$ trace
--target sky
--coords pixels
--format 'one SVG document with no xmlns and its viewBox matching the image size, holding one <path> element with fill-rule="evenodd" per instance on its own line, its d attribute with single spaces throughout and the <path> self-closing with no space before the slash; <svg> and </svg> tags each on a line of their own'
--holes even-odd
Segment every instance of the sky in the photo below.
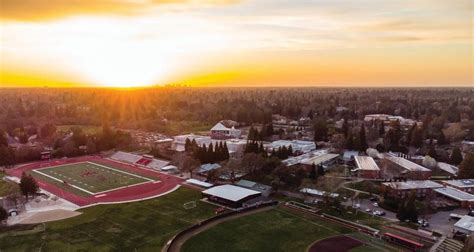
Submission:
<svg viewBox="0 0 474 252">
<path fill-rule="evenodd" d="M 130 87 L 175 84 L 195 86 L 325 86 L 473 86 L 473 63 L 473 0 L 412 0 L 408 1 L 392 0 L 242 0 L 0 0 L 0 87 Z"/>
</svg>

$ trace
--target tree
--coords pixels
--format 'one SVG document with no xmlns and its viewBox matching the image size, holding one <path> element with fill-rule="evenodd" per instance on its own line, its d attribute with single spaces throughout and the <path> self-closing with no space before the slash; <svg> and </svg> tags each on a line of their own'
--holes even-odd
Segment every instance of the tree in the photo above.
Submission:
<svg viewBox="0 0 474 252">
<path fill-rule="evenodd" d="M 1 223 L 7 219 L 8 218 L 8 214 L 6 210 L 1 206 L 0 207 L 0 223 Z"/>
<path fill-rule="evenodd" d="M 322 141 L 326 141 L 327 139 L 328 133 L 328 129 L 326 121 L 322 119 L 319 120 L 318 119 L 314 125 L 314 140 L 315 142 Z"/>
<path fill-rule="evenodd" d="M 319 164 L 317 174 L 318 178 L 319 176 L 323 176 L 325 175 L 325 171 L 323 165 L 321 164 Z"/>
<path fill-rule="evenodd" d="M 0 147 L 8 147 L 8 141 L 6 132 L 4 132 L 4 131 L 0 129 Z"/>
<path fill-rule="evenodd" d="M 317 179 L 317 175 L 316 166 L 314 163 L 312 163 L 310 172 L 309 177 L 310 179 L 315 180 Z"/>
<path fill-rule="evenodd" d="M 56 131 L 56 126 L 54 124 L 48 123 L 44 125 L 40 128 L 40 137 L 43 138 L 51 137 Z"/>
<path fill-rule="evenodd" d="M 456 148 L 454 148 L 451 154 L 449 159 L 449 163 L 456 166 L 460 164 L 463 160 L 463 157 L 461 151 L 457 146 Z"/>
<path fill-rule="evenodd" d="M 474 179 L 474 151 L 472 151 L 467 154 L 466 155 L 464 159 L 459 166 L 459 171 L 458 178 L 463 179 Z"/>
<path fill-rule="evenodd" d="M 19 186 L 22 193 L 26 198 L 28 201 L 29 196 L 32 195 L 36 194 L 39 188 L 37 183 L 35 179 L 30 175 L 28 175 L 25 173 L 23 173 L 21 178 Z"/>
<path fill-rule="evenodd" d="M 359 134 L 359 151 L 364 152 L 367 150 L 368 146 L 366 137 L 366 133 L 364 124 L 362 124 Z"/>
<path fill-rule="evenodd" d="M 87 149 L 87 153 L 89 154 L 93 154 L 97 152 L 97 150 L 95 142 L 90 138 L 87 141 L 87 145 L 86 143 Z"/>
<path fill-rule="evenodd" d="M 409 145 L 417 148 L 420 148 L 423 144 L 423 132 L 422 128 L 418 127 L 415 127 L 412 133 Z"/>
</svg>

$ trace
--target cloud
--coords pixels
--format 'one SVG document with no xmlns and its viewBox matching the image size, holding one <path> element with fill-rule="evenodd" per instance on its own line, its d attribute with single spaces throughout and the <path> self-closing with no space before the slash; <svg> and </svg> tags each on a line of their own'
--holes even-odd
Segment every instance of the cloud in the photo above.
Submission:
<svg viewBox="0 0 474 252">
<path fill-rule="evenodd" d="M 112 14 L 129 15 L 139 13 L 147 8 L 165 4 L 191 3 L 215 5 L 222 4 L 227 4 L 237 2 L 234 0 L 201 0 L 197 1 L 187 0 L 0 0 L 0 18 L 4 20 L 22 20 L 31 21 L 48 20 L 77 15 L 106 14 Z"/>
</svg>

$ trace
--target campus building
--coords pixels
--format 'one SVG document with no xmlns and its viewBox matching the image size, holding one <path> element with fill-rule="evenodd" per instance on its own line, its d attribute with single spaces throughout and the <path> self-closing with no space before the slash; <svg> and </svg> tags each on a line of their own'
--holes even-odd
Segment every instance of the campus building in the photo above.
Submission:
<svg viewBox="0 0 474 252">
<path fill-rule="evenodd" d="M 278 140 L 268 144 L 264 144 L 264 147 L 268 153 L 272 152 L 273 150 L 277 151 L 280 148 L 284 147 L 288 148 L 291 146 L 292 150 L 295 155 L 299 155 L 307 153 L 312 151 L 316 149 L 316 145 L 313 141 L 291 140 Z"/>
<path fill-rule="evenodd" d="M 390 156 L 386 156 L 382 161 L 382 165 L 383 177 L 388 178 L 401 177 L 413 180 L 427 180 L 431 178 L 432 172 L 431 170 L 411 161 L 401 157 Z"/>
<path fill-rule="evenodd" d="M 398 182 L 386 182 L 381 185 L 383 191 L 387 192 L 390 196 L 398 198 L 403 198 L 408 197 L 411 193 L 415 193 L 416 198 L 428 198 L 433 197 L 436 195 L 433 190 L 440 188 L 443 188 L 443 185 L 429 180 L 412 180 L 414 181 Z"/>
<path fill-rule="evenodd" d="M 356 166 L 357 168 L 352 170 L 352 172 L 356 174 L 359 177 L 369 179 L 375 179 L 380 177 L 380 169 L 373 158 L 368 156 L 356 156 L 355 159 Z"/>
<path fill-rule="evenodd" d="M 442 198 L 443 197 L 447 198 L 458 203 L 460 208 L 466 208 L 470 209 L 474 208 L 474 195 L 449 186 L 447 187 L 435 189 L 435 192 L 439 194 Z"/>
<path fill-rule="evenodd" d="M 220 122 L 213 126 L 210 131 L 210 135 L 212 139 L 221 139 L 239 138 L 241 135 L 241 130 L 237 129 L 233 126 L 230 128 L 226 127 L 225 125 Z"/>
<path fill-rule="evenodd" d="M 227 184 L 213 187 L 209 189 L 202 191 L 202 195 L 210 201 L 233 208 L 238 208 L 242 207 L 245 202 L 258 197 L 262 194 L 261 192 L 237 186 Z"/>
<path fill-rule="evenodd" d="M 474 194 L 474 179 L 461 179 L 457 180 L 448 180 L 442 181 L 443 184 L 457 189 L 471 194 Z"/>
</svg>

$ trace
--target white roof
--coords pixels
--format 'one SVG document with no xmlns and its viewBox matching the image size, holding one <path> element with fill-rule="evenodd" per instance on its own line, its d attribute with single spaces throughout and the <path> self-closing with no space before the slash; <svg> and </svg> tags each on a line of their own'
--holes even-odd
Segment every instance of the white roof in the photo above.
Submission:
<svg viewBox="0 0 474 252">
<path fill-rule="evenodd" d="M 474 179 L 461 179 L 457 180 L 448 180 L 442 181 L 453 186 L 460 188 L 467 188 L 474 187 Z"/>
<path fill-rule="evenodd" d="M 160 170 L 165 171 L 176 170 L 177 168 L 176 166 L 172 165 L 167 165 L 167 166 L 160 168 Z"/>
<path fill-rule="evenodd" d="M 142 156 L 130 153 L 119 151 L 118 151 L 111 156 L 111 158 L 116 160 L 130 163 L 134 163 L 141 159 L 142 157 Z"/>
<path fill-rule="evenodd" d="M 394 189 L 404 190 L 421 189 L 425 189 L 432 188 L 430 189 L 437 188 L 441 188 L 444 186 L 440 184 L 430 180 L 412 180 L 414 181 L 398 182 L 389 182 L 381 183 L 384 185 Z"/>
<path fill-rule="evenodd" d="M 464 215 L 461 219 L 454 224 L 455 227 L 458 228 L 466 230 L 470 232 L 474 232 L 474 217 L 472 217 L 468 215 Z"/>
<path fill-rule="evenodd" d="M 447 172 L 451 174 L 456 175 L 458 171 L 458 168 L 450 164 L 442 162 L 438 162 L 437 164 L 438 168 Z"/>
<path fill-rule="evenodd" d="M 431 170 L 415 163 L 404 158 L 400 157 L 386 157 L 386 159 L 398 165 L 407 170 L 412 171 L 431 171 Z"/>
<path fill-rule="evenodd" d="M 220 122 L 218 123 L 210 129 L 212 130 L 210 131 L 228 130 L 231 130 L 225 126 L 221 123 Z"/>
<path fill-rule="evenodd" d="M 261 194 L 260 192 L 240 187 L 226 184 L 227 185 L 216 186 L 206 190 L 202 192 L 202 193 L 214 196 L 232 201 L 238 201 L 252 195 L 257 195 Z"/>
<path fill-rule="evenodd" d="M 329 153 L 318 156 L 309 158 L 301 160 L 300 164 L 311 165 L 314 163 L 315 165 L 319 165 L 320 164 L 328 161 L 338 157 L 340 155 L 336 154 Z"/>
<path fill-rule="evenodd" d="M 368 156 L 355 156 L 355 161 L 358 168 L 358 169 L 363 170 L 380 170 L 378 166 L 375 162 L 373 158 Z"/>
<path fill-rule="evenodd" d="M 306 188 L 302 188 L 300 191 L 300 192 L 305 193 L 312 195 L 319 196 L 323 196 L 329 192 L 323 191 L 321 191 L 316 189 Z M 335 193 L 329 193 L 329 196 L 334 198 L 339 196 L 339 194 Z"/>
<path fill-rule="evenodd" d="M 160 169 L 168 165 L 170 162 L 162 160 L 157 159 L 153 159 L 152 162 L 147 165 L 147 167 L 155 169 Z"/>
<path fill-rule="evenodd" d="M 203 187 L 208 188 L 213 186 L 213 184 L 202 181 L 195 179 L 190 179 L 186 180 L 186 183 L 197 185 Z"/>
<path fill-rule="evenodd" d="M 444 187 L 446 188 L 441 188 L 435 189 L 436 192 L 441 194 L 447 197 L 460 201 L 467 201 L 471 202 L 474 201 L 474 195 L 470 194 L 460 190 L 450 187 Z"/>
</svg>

